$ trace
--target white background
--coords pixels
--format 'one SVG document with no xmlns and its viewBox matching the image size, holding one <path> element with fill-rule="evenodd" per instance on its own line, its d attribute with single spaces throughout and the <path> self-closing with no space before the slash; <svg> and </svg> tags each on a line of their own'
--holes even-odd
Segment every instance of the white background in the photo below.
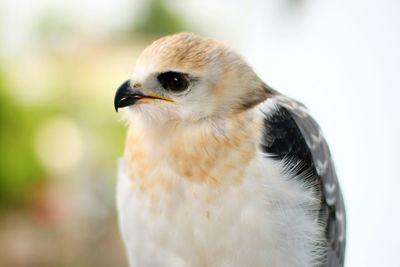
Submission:
<svg viewBox="0 0 400 267">
<path fill-rule="evenodd" d="M 335 161 L 347 207 L 348 225 L 346 265 L 352 267 L 400 266 L 400 217 L 399 213 L 400 179 L 399 171 L 400 129 L 400 1 L 351 1 L 347 0 L 323 1 L 303 1 L 299 0 L 273 1 L 221 1 L 217 12 L 210 10 L 215 1 L 203 1 L 204 8 L 195 8 L 198 4 L 193 0 L 187 6 L 187 11 L 194 10 L 201 16 L 209 16 L 204 26 L 214 23 L 212 28 L 217 30 L 215 36 L 222 36 L 242 53 L 265 81 L 276 89 L 305 103 L 320 124 L 330 145 Z"/>
</svg>

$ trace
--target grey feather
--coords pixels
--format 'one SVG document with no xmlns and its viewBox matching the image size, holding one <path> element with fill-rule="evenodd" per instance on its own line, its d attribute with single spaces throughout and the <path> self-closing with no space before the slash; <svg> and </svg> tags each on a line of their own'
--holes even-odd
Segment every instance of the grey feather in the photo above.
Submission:
<svg viewBox="0 0 400 267">
<path fill-rule="evenodd" d="M 271 100 L 279 107 L 283 107 L 284 111 L 289 113 L 290 117 L 283 125 L 287 124 L 287 127 L 294 127 L 289 125 L 294 121 L 301 133 L 293 135 L 293 129 L 289 138 L 294 139 L 299 138 L 297 141 L 290 140 L 282 142 L 292 142 L 289 146 L 300 146 L 303 140 L 308 148 L 307 153 L 293 154 L 298 157 L 292 160 L 294 166 L 297 166 L 299 161 L 303 160 L 300 155 L 311 155 L 312 161 L 310 165 L 317 180 L 315 184 L 320 187 L 316 190 L 320 192 L 321 206 L 319 212 L 319 218 L 321 222 L 326 228 L 327 251 L 323 258 L 323 263 L 319 266 L 330 267 L 340 267 L 344 265 L 346 237 L 346 220 L 344 203 L 330 151 L 327 143 L 323 136 L 320 128 L 314 119 L 310 116 L 306 107 L 302 104 L 278 93 L 274 90 L 274 94 Z M 281 137 L 273 136 L 277 131 L 266 121 L 267 132 L 264 139 L 267 144 L 263 144 L 264 150 L 267 152 L 271 151 L 286 157 L 285 153 L 290 154 L 282 143 L 277 147 L 273 147 L 271 141 Z M 290 150 L 305 149 L 303 148 L 290 147 Z M 280 145 L 283 151 L 279 151 Z"/>
</svg>

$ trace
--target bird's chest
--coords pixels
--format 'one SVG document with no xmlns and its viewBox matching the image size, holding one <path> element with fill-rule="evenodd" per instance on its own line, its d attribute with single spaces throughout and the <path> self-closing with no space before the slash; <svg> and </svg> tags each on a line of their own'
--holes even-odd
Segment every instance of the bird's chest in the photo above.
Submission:
<svg viewBox="0 0 400 267">
<path fill-rule="evenodd" d="M 132 188 L 132 180 L 127 175 L 119 181 L 119 207 L 121 228 L 132 266 L 189 266 L 193 267 L 220 266 L 262 266 L 247 264 L 265 262 L 267 253 L 260 253 L 260 247 L 265 248 L 274 246 L 271 237 L 268 233 L 270 229 L 266 214 L 267 205 L 263 200 L 265 196 L 265 192 L 256 179 L 229 184 L 219 187 L 215 185 L 183 180 L 175 181 L 171 178 L 173 184 L 167 189 L 155 189 L 154 194 L 149 194 L 139 189 L 126 190 L 127 186 Z M 237 260 L 231 257 L 237 255 Z"/>
<path fill-rule="evenodd" d="M 309 229 L 316 226 L 314 218 L 309 218 L 304 208 L 308 208 L 312 194 L 293 181 L 286 180 L 282 175 L 282 168 L 257 152 L 258 131 L 254 130 L 254 125 L 242 124 L 238 121 L 229 126 L 221 135 L 210 134 L 206 131 L 187 131 L 182 134 L 176 134 L 166 142 L 152 143 L 143 130 L 131 131 L 128 135 L 126 152 L 120 167 L 117 195 L 120 227 L 131 266 L 150 267 L 216 267 L 227 266 L 236 267 L 251 266 L 255 267 L 276 266 L 308 266 L 310 251 L 314 250 L 308 244 L 313 244 L 316 239 L 310 238 Z M 298 264 L 299 259 L 304 260 L 305 264 Z"/>
<path fill-rule="evenodd" d="M 139 266 L 221 266 L 227 263 L 232 255 L 239 253 L 240 248 L 247 245 L 246 249 L 253 247 L 266 237 L 258 232 L 265 229 L 265 206 L 263 202 L 264 194 L 259 182 L 254 182 L 262 177 L 255 167 L 249 175 L 249 166 L 256 157 L 256 139 L 251 128 L 245 128 L 216 135 L 209 135 L 203 131 L 187 131 L 183 134 L 174 136 L 169 142 L 156 145 L 146 141 L 145 135 L 133 131 L 128 134 L 127 149 L 125 156 L 125 173 L 119 177 L 118 199 L 121 227 L 130 259 Z M 247 252 L 245 257 L 250 257 L 252 253 Z M 157 254 L 163 263 L 157 261 Z"/>
</svg>

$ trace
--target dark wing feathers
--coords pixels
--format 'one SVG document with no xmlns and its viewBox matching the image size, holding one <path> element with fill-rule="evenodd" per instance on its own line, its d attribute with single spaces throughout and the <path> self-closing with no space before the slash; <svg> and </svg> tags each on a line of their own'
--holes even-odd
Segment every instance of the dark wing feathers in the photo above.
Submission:
<svg viewBox="0 0 400 267">
<path fill-rule="evenodd" d="M 263 150 L 268 153 L 271 158 L 284 161 L 288 171 L 297 175 L 301 174 L 310 173 L 305 177 L 312 179 L 316 179 L 313 174 L 314 168 L 313 158 L 305 140 L 300 130 L 295 121 L 287 110 L 281 107 L 275 110 L 273 114 L 266 116 L 264 125 L 266 134 L 261 145 Z"/>
<path fill-rule="evenodd" d="M 265 121 L 265 132 L 262 144 L 262 150 L 275 159 L 284 161 L 288 170 L 300 177 L 307 180 L 310 184 L 318 187 L 315 191 L 320 192 L 321 202 L 321 206 L 319 212 L 319 218 L 326 227 L 326 236 L 328 244 L 328 249 L 325 263 L 321 266 L 330 267 L 336 267 L 343 266 L 344 262 L 345 248 L 345 235 L 346 228 L 344 204 L 337 177 L 328 146 L 317 123 L 309 114 L 305 106 L 300 103 L 282 95 L 276 95 L 272 100 L 277 106 L 273 109 L 271 113 L 266 114 Z"/>
</svg>

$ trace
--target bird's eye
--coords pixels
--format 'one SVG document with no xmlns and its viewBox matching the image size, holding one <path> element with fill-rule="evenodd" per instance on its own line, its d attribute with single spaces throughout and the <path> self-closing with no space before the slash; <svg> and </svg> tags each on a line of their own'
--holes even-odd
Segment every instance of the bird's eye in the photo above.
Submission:
<svg viewBox="0 0 400 267">
<path fill-rule="evenodd" d="M 189 80 L 186 74 L 177 72 L 169 71 L 170 72 L 165 72 L 158 75 L 157 78 L 160 83 L 164 89 L 169 91 L 178 93 L 184 91 L 188 88 L 189 84 Z"/>
</svg>

